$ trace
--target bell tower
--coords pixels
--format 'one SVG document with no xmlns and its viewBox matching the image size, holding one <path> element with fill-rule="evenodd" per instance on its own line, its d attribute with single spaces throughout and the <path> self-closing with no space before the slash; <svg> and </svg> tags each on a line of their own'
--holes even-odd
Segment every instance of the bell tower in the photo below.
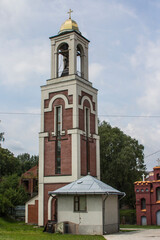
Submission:
<svg viewBox="0 0 160 240">
<path fill-rule="evenodd" d="M 38 207 L 38 225 L 43 226 L 49 220 L 56 220 L 56 203 L 54 199 L 48 195 L 48 191 L 53 191 L 69 183 L 78 179 L 82 176 L 89 174 L 100 179 L 100 168 L 99 145 L 97 114 L 97 89 L 93 88 L 91 83 L 88 78 L 88 49 L 89 41 L 81 33 L 76 22 L 71 19 L 71 10 L 69 10 L 69 18 L 62 25 L 58 34 L 54 36 L 50 37 L 51 43 L 51 78 L 45 82 L 47 84 L 41 87 L 41 130 L 39 136 L 39 184 Z"/>
</svg>

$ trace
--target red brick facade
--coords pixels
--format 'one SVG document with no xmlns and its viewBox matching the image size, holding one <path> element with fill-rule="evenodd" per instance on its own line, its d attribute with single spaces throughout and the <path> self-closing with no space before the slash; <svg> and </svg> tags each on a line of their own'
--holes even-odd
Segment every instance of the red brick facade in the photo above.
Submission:
<svg viewBox="0 0 160 240">
<path fill-rule="evenodd" d="M 154 180 L 150 181 L 139 181 L 135 182 L 135 186 L 136 202 L 136 208 L 137 224 L 139 225 L 143 225 L 143 220 L 145 217 L 146 224 L 149 225 L 159 225 L 157 221 L 157 212 L 160 211 L 160 201 L 157 195 L 157 191 L 160 186 L 160 181 L 158 178 L 158 177 L 160 174 L 160 167 L 155 167 L 154 170 Z M 142 203 L 145 202 L 144 204 Z"/>
<path fill-rule="evenodd" d="M 35 205 L 29 205 L 28 208 L 28 223 L 33 224 L 38 224 L 38 200 L 35 200 Z"/>
<path fill-rule="evenodd" d="M 37 165 L 33 167 L 21 175 L 21 183 L 24 187 L 26 192 L 27 192 L 30 197 L 31 195 L 31 197 L 37 193 L 38 187 L 38 167 Z"/>
</svg>

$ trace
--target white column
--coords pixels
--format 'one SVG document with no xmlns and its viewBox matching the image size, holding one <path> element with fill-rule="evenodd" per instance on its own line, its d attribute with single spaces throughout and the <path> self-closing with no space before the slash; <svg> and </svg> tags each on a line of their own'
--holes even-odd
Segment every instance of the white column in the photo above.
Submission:
<svg viewBox="0 0 160 240">
<path fill-rule="evenodd" d="M 81 161 L 80 163 L 81 159 L 81 154 L 80 150 L 81 152 L 80 139 L 80 134 L 83 132 L 77 129 L 72 129 L 74 130 L 68 130 L 68 134 L 71 134 L 72 136 L 72 175 L 75 180 L 80 178 L 80 171 L 81 165 L 80 167 Z"/>
<path fill-rule="evenodd" d="M 40 133 L 39 136 L 39 193 L 38 210 L 38 224 L 39 226 L 43 226 L 44 222 L 43 220 L 44 216 L 44 137 L 49 133 Z"/>
</svg>

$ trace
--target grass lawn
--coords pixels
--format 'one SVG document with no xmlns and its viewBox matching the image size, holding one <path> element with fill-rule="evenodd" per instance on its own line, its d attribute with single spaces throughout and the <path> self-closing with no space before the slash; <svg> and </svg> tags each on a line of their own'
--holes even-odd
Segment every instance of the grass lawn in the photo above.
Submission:
<svg viewBox="0 0 160 240">
<path fill-rule="evenodd" d="M 22 222 L 17 222 L 9 220 L 3 219 L 5 218 L 0 218 L 0 240 L 53 240 L 73 240 L 71 239 L 78 240 L 82 240 L 80 239 L 87 240 L 104 240 L 103 236 L 77 235 L 65 235 L 57 234 L 43 233 L 43 228 L 39 228 L 32 226 L 27 225 Z"/>
<path fill-rule="evenodd" d="M 154 225 L 148 225 L 144 226 L 138 225 L 130 225 L 124 224 L 126 225 L 120 225 L 120 228 L 131 228 L 129 229 L 134 228 L 138 228 L 151 229 L 160 229 L 160 226 Z"/>
</svg>

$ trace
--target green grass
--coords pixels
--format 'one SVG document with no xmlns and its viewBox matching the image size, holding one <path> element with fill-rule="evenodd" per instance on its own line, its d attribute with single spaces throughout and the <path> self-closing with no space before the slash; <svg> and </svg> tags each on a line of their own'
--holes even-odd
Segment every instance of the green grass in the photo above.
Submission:
<svg viewBox="0 0 160 240">
<path fill-rule="evenodd" d="M 134 228 L 138 228 L 151 229 L 160 229 L 160 226 L 154 225 L 149 225 L 145 226 L 139 225 L 126 225 L 128 224 L 122 225 L 121 223 L 120 228 L 131 228 L 129 229 Z"/>
<path fill-rule="evenodd" d="M 38 228 L 34 226 L 29 226 L 22 222 L 16 222 L 12 220 L 8 219 L 0 218 L 0 240 L 53 240 L 73 240 L 71 239 L 78 240 L 104 240 L 103 236 L 99 236 L 81 235 L 72 235 L 68 234 L 68 235 L 57 234 L 43 233 L 43 228 Z"/>
</svg>

